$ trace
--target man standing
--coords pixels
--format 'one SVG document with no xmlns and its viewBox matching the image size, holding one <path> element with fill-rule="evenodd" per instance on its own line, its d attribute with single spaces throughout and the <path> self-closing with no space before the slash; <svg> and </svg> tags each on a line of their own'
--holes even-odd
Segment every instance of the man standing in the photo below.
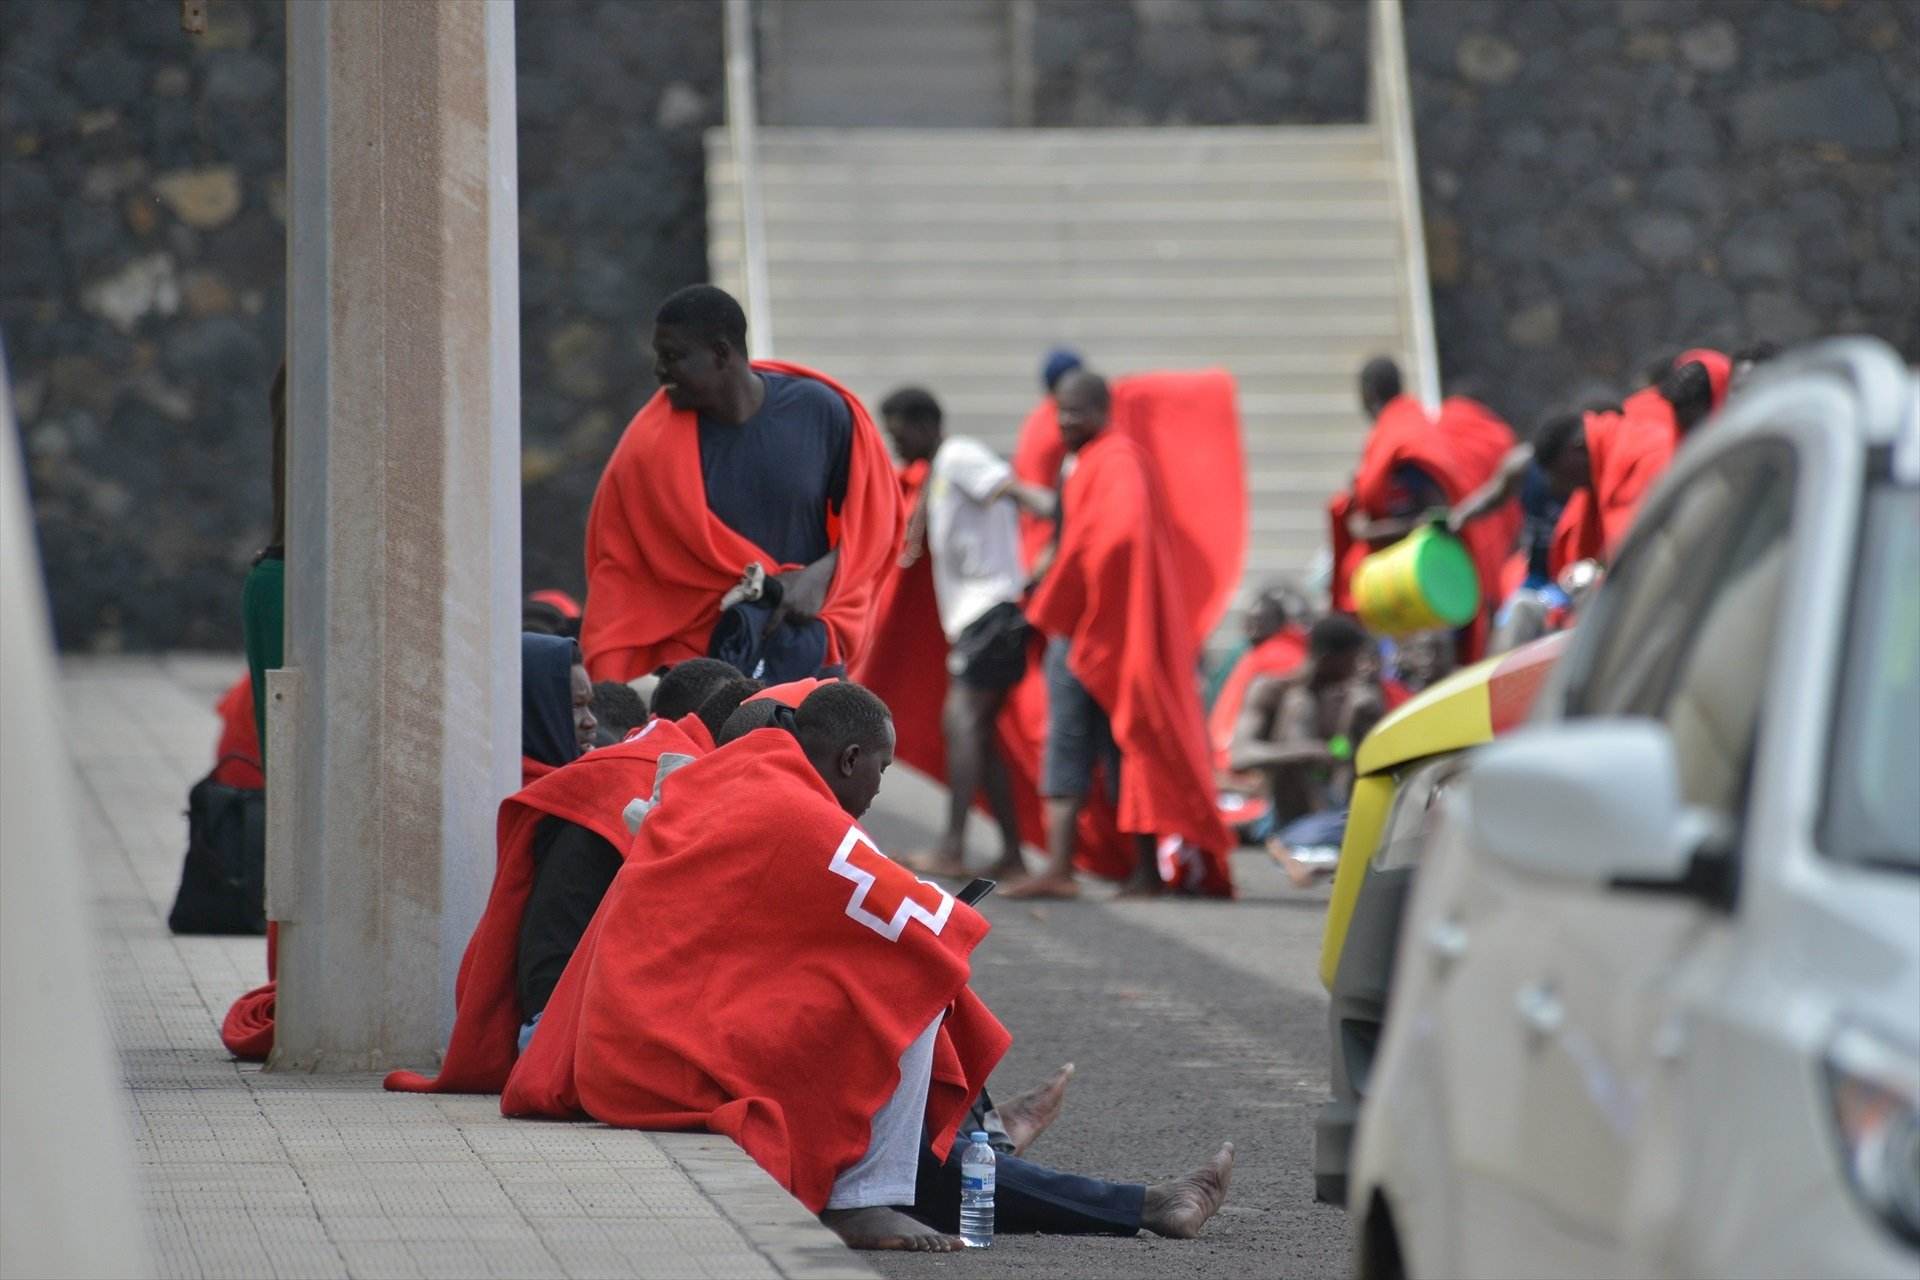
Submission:
<svg viewBox="0 0 1920 1280">
<path fill-rule="evenodd" d="M 1053 493 L 1018 481 L 1009 465 L 976 439 L 945 435 L 940 404 L 925 389 L 910 387 L 895 391 L 881 404 L 884 426 L 903 464 L 927 463 L 928 473 L 909 525 L 905 563 L 925 552 L 930 558 L 937 609 L 948 644 L 948 686 L 942 713 L 950 801 L 946 831 L 930 856 L 902 859 L 925 874 L 965 875 L 964 844 L 967 809 L 983 788 L 1002 839 L 1001 856 L 992 873 L 1003 878 L 1024 875 L 1015 805 L 1007 766 L 995 742 L 995 724 L 1010 692 L 1026 672 L 1029 627 L 1018 603 L 1025 584 L 1016 509 L 1051 520 L 1056 506 Z"/>
<path fill-rule="evenodd" d="M 1167 532 L 1167 514 L 1148 456 L 1130 437 L 1107 430 L 1111 400 L 1106 380 L 1085 369 L 1065 375 L 1055 392 L 1062 436 L 1074 458 L 1062 488 L 1060 531 L 1053 560 L 1028 606 L 1029 618 L 1053 637 L 1047 656 L 1048 720 L 1041 792 L 1045 800 L 1050 861 L 1043 874 L 1009 891 L 1012 897 L 1072 897 L 1079 892 L 1073 873 L 1076 829 L 1096 764 L 1103 763 L 1117 795 L 1119 829 L 1136 837 L 1134 865 L 1103 868 L 1137 892 L 1154 892 L 1170 879 L 1213 893 L 1232 894 L 1225 857 L 1231 843 L 1215 807 L 1206 733 L 1194 678 L 1196 650 L 1191 615 Z M 1202 854 L 1189 869 L 1164 876 L 1155 856 L 1155 837 L 1173 837 Z"/>
<path fill-rule="evenodd" d="M 902 516 L 885 442 L 854 395 L 821 374 L 793 365 L 747 360 L 745 315 L 733 297 L 707 284 L 672 294 L 656 313 L 652 342 L 660 390 L 635 417 L 609 460 L 593 501 L 585 540 L 589 598 L 581 638 L 593 678 L 631 680 L 666 664 L 709 653 L 725 598 L 757 564 L 772 590 L 748 631 L 750 652 L 734 658 L 747 674 L 775 681 L 813 674 L 813 670 L 754 669 L 762 652 L 813 668 L 845 665 L 860 650 L 879 585 L 900 547 Z"/>
</svg>

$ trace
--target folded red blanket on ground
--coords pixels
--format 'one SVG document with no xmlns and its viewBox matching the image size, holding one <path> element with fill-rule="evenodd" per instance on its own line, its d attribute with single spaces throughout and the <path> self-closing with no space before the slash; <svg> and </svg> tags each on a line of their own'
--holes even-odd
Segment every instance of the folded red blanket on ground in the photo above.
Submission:
<svg viewBox="0 0 1920 1280">
<path fill-rule="evenodd" d="M 695 414 L 674 409 L 662 393 L 656 393 L 632 420 L 607 463 L 588 515 L 585 546 L 588 595 L 580 639 L 588 668 L 596 680 L 631 680 L 664 665 L 705 654 L 723 594 L 737 583 L 749 563 L 760 562 L 769 574 L 799 566 L 781 564 L 719 519 L 706 505 Z M 829 633 L 829 661 L 845 662 L 860 653 L 878 588 L 897 556 L 904 528 L 889 452 L 867 412 L 852 393 L 824 375 L 796 365 L 763 360 L 755 369 L 818 380 L 842 395 L 855 422 L 846 499 L 838 520 L 829 519 L 829 539 L 842 555 L 821 616 Z"/>
<path fill-rule="evenodd" d="M 873 1116 L 898 1087 L 898 1057 L 935 1017 L 944 1014 L 926 1116 L 936 1150 L 945 1153 L 964 1111 L 1011 1040 L 968 987 L 970 954 L 989 928 L 978 913 L 887 859 L 840 809 L 790 733 L 760 729 L 673 774 L 561 982 L 501 1106 L 507 1114 L 570 1114 L 569 1103 L 602 1122 L 638 1128 L 705 1129 L 731 1137 L 813 1212 L 823 1209 L 834 1179 L 866 1152 Z"/>
</svg>

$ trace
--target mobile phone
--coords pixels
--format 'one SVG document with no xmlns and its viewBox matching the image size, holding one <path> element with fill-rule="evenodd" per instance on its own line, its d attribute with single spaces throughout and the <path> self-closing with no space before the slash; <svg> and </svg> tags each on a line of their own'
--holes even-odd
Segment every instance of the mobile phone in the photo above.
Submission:
<svg viewBox="0 0 1920 1280">
<path fill-rule="evenodd" d="M 976 905 L 997 887 L 997 881 L 989 878 L 975 878 L 956 894 L 958 900 L 969 905 Z"/>
</svg>

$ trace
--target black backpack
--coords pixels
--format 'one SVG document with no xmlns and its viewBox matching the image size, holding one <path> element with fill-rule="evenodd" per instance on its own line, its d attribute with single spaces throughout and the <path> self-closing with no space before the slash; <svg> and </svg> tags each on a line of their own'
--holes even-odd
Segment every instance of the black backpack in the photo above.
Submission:
<svg viewBox="0 0 1920 1280">
<path fill-rule="evenodd" d="M 175 934 L 264 934 L 265 790 L 236 788 L 218 782 L 209 774 L 190 789 L 188 810 L 189 838 L 179 889 L 167 922 Z"/>
</svg>

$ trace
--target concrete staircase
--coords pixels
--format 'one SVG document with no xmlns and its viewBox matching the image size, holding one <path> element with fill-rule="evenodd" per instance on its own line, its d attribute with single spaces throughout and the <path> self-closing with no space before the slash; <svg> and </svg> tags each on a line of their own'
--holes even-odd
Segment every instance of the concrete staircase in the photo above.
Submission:
<svg viewBox="0 0 1920 1280">
<path fill-rule="evenodd" d="M 1395 165 L 1375 125 L 1273 128 L 1049 130 L 760 129 L 758 146 L 773 354 L 834 373 L 872 404 L 904 382 L 927 385 L 946 406 L 951 427 L 1011 452 L 1019 424 L 1040 393 L 1037 366 L 1049 345 L 1072 344 L 1104 373 L 1225 365 L 1239 380 L 1253 512 L 1245 583 L 1304 568 L 1324 541 L 1323 502 L 1349 476 L 1365 426 L 1353 388 L 1359 363 L 1379 351 L 1398 355 L 1415 378 L 1411 311 L 1416 274 L 1406 263 Z M 710 256 L 714 281 L 745 298 L 738 178 L 723 130 L 708 136 Z"/>
</svg>

